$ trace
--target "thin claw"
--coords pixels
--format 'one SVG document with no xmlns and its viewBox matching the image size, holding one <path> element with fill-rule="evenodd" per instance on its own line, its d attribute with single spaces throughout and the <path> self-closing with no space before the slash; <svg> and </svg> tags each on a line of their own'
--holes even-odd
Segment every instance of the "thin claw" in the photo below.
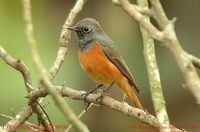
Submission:
<svg viewBox="0 0 200 132">
<path fill-rule="evenodd" d="M 108 91 L 113 85 L 115 82 L 112 82 L 109 86 L 102 90 L 99 90 L 99 91 L 101 95 L 95 99 L 97 100 L 95 101 L 99 102 L 101 110 L 103 107 L 103 105 L 102 101 L 103 103 L 103 98 L 105 94 L 104 92 Z"/>
<path fill-rule="evenodd" d="M 122 102 L 125 102 L 126 98 L 126 94 L 124 93 L 123 95 Z"/>
<path fill-rule="evenodd" d="M 113 85 L 115 82 L 112 82 L 111 84 L 101 91 L 105 92 L 109 90 Z"/>
<path fill-rule="evenodd" d="M 102 104 L 103 100 L 103 97 L 105 96 L 101 95 L 100 96 L 96 98 L 96 100 L 100 105 L 100 109 L 104 108 L 103 107 L 103 102 Z"/>
<path fill-rule="evenodd" d="M 91 93 L 87 92 L 80 95 L 83 96 L 85 106 L 87 104 L 86 97 Z"/>
<path fill-rule="evenodd" d="M 92 93 L 96 90 L 103 86 L 103 84 L 101 84 L 96 87 L 85 93 L 81 94 L 81 96 L 84 96 L 84 104 L 87 105 L 87 103 L 86 99 L 88 95 Z"/>
<path fill-rule="evenodd" d="M 100 96 L 96 98 L 96 100 L 100 105 L 101 110 L 103 108 L 103 104 L 102 101 L 103 103 L 103 98 L 105 94 L 104 95 L 104 91 L 100 90 L 99 89 Z"/>
<path fill-rule="evenodd" d="M 86 104 L 84 105 L 86 105 L 84 109 L 86 110 L 84 111 L 87 111 L 91 103 L 87 103 L 86 101 Z"/>
</svg>

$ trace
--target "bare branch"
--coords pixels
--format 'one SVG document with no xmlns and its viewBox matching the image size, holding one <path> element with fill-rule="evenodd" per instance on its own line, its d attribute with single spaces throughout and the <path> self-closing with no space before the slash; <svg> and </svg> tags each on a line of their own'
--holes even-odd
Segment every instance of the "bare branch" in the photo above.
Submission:
<svg viewBox="0 0 200 132">
<path fill-rule="evenodd" d="M 80 118 L 85 114 L 88 110 L 89 109 L 95 104 L 92 103 L 91 102 L 87 108 L 87 111 L 86 111 L 85 107 L 84 109 L 78 116 L 78 118 Z M 68 128 L 64 131 L 66 132 L 70 132 L 68 131 L 72 128 L 73 124 L 69 124 Z"/>
<path fill-rule="evenodd" d="M 133 107 L 124 102 L 119 102 L 113 99 L 108 96 L 104 96 L 104 97 L 102 100 L 101 104 L 115 110 L 120 112 L 128 116 L 134 117 L 135 118 L 150 125 L 160 127 L 165 127 L 158 122 L 157 118 L 147 112 L 144 111 Z M 62 96 L 65 96 L 71 98 L 71 99 L 80 100 L 84 101 L 84 97 L 81 95 L 86 92 L 84 91 L 78 91 L 69 87 L 57 86 L 56 89 Z M 35 99 L 39 97 L 43 97 L 47 95 L 44 90 L 36 91 L 34 91 L 29 94 L 29 99 L 31 102 L 35 100 Z M 98 94 L 91 94 L 87 96 L 86 101 L 90 103 L 98 104 L 100 103 L 96 100 L 100 95 Z M 170 124 L 169 129 L 173 130 L 173 132 L 179 132 L 183 131 L 179 129 L 171 125 Z"/>
<path fill-rule="evenodd" d="M 189 55 L 191 60 L 192 60 L 194 66 L 200 69 L 200 59 L 192 55 Z"/>
<path fill-rule="evenodd" d="M 138 9 L 141 7 L 138 7 L 132 4 L 127 0 L 118 0 L 119 4 L 118 5 L 122 7 L 124 11 L 138 22 L 145 28 L 145 31 L 146 29 L 148 33 L 149 32 L 151 36 L 152 37 L 160 41 L 163 41 L 164 34 L 160 31 L 148 21 L 145 20 L 144 15 L 139 12 Z"/>
<path fill-rule="evenodd" d="M 22 108 L 21 112 L 16 115 L 15 118 L 12 119 L 1 128 L 0 126 L 0 131 L 6 132 L 10 131 L 9 132 L 15 131 L 15 129 L 19 127 L 19 125 L 24 123 L 31 115 L 33 113 L 32 108 L 31 106 L 26 106 Z"/>
<path fill-rule="evenodd" d="M 153 16 L 153 11 L 151 9 L 150 10 L 148 6 L 146 7 L 142 7 L 134 5 L 131 6 L 134 6 L 134 9 L 135 7 L 137 11 L 145 15 L 152 16 Z M 120 6 L 122 4 L 118 1 L 120 0 L 112 0 L 113 4 L 118 5 L 116 6 Z"/>
<path fill-rule="evenodd" d="M 198 104 L 200 105 L 200 79 L 193 64 L 193 61 L 188 53 L 182 48 L 180 43 L 178 39 L 177 38 L 176 33 L 174 28 L 174 24 L 175 20 L 169 20 L 166 15 L 159 0 L 150 0 L 150 1 L 152 4 L 154 10 L 157 17 L 156 21 L 157 21 L 159 25 L 163 30 L 164 35 L 165 33 L 165 37 L 163 41 L 164 42 L 166 47 L 171 51 L 174 56 L 179 67 L 185 79 L 186 84 L 189 89 L 196 99 Z"/>
<path fill-rule="evenodd" d="M 159 0 L 150 0 L 151 4 L 152 4 L 152 8 L 154 12 L 155 18 L 158 23 L 163 30 L 167 24 L 170 23 L 170 22 L 167 17 L 165 13 Z"/>
<path fill-rule="evenodd" d="M 27 89 L 28 92 L 30 92 L 35 89 L 33 87 L 32 81 L 29 70 L 25 63 L 21 60 L 16 60 L 9 54 L 7 52 L 0 44 L 0 57 L 9 65 L 15 69 L 19 71 L 20 71 L 23 76 L 25 85 Z M 16 127 L 10 127 L 7 129 L 11 128 L 13 128 L 8 131 L 14 131 L 20 124 L 24 122 L 23 118 L 24 119 L 25 119 L 31 115 L 25 115 L 27 114 L 31 114 L 26 112 L 28 111 L 25 109 L 30 107 L 28 106 L 27 106 L 23 108 L 24 112 L 21 112 L 18 114 L 16 116 L 18 120 L 17 122 L 16 119 L 16 118 L 11 119 L 6 125 L 7 125 L 11 124 Z M 49 123 L 43 110 L 42 107 L 38 106 L 38 103 L 34 103 L 30 105 L 32 106 L 33 112 L 34 112 L 40 117 L 41 121 L 44 126 L 49 126 Z M 11 123 L 14 123 L 13 122 L 17 124 L 13 124 Z M 24 115 L 22 114 L 20 113 L 24 113 Z M 48 127 L 47 130 L 49 129 Z"/>
<path fill-rule="evenodd" d="M 49 73 L 50 75 L 49 76 L 50 80 L 52 80 L 58 71 L 58 70 L 61 66 L 61 65 L 63 62 L 68 50 L 68 45 L 70 38 L 70 31 L 65 27 L 69 27 L 73 22 L 78 13 L 81 11 L 84 4 L 87 0 L 77 0 L 77 1 L 75 5 L 71 11 L 70 11 L 69 15 L 66 20 L 63 26 L 60 37 L 59 41 L 60 45 L 60 46 L 57 57 L 53 64 L 53 65 L 50 70 Z"/>
<path fill-rule="evenodd" d="M 27 125 L 25 126 L 29 128 L 33 131 L 41 131 L 44 129 L 35 129 L 40 127 L 38 127 L 38 126 L 34 124 L 27 121 L 24 122 L 25 125 Z M 13 117 L 0 113 L 0 117 L 7 118 L 8 119 L 12 119 L 16 117 Z"/>
<path fill-rule="evenodd" d="M 16 60 L 10 55 L 7 52 L 0 44 L 0 57 L 9 65 L 18 71 L 20 71 L 23 76 L 25 84 L 26 87 L 28 92 L 32 91 L 31 90 L 29 86 L 32 85 L 32 80 L 30 74 L 30 72 L 28 68 L 25 63 L 21 60 L 20 59 Z"/>
</svg>

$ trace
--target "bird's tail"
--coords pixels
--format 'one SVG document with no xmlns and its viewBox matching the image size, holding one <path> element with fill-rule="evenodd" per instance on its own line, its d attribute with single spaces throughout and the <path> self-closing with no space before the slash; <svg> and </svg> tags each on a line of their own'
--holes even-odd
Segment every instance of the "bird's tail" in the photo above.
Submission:
<svg viewBox="0 0 200 132">
<path fill-rule="evenodd" d="M 143 108 L 137 96 L 136 90 L 133 88 L 134 87 L 130 85 L 128 81 L 124 76 L 118 83 L 117 81 L 117 85 L 123 90 L 124 93 L 125 91 L 126 96 L 132 101 L 133 105 L 134 106 L 142 110 L 143 110 Z"/>
</svg>

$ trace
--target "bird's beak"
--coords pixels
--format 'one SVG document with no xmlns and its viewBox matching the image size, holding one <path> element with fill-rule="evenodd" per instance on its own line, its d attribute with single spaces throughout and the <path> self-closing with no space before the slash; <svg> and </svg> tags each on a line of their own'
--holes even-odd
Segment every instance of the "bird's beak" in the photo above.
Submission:
<svg viewBox="0 0 200 132">
<path fill-rule="evenodd" d="M 75 31 L 79 31 L 78 30 L 76 27 L 67 27 L 67 29 Z"/>
</svg>

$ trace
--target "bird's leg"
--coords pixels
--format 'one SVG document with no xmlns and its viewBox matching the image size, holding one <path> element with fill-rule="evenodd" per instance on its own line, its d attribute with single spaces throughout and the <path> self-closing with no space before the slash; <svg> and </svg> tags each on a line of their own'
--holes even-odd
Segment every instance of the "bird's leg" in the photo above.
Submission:
<svg viewBox="0 0 200 132">
<path fill-rule="evenodd" d="M 101 84 L 96 87 L 92 89 L 85 93 L 81 94 L 81 96 L 84 96 L 84 101 L 86 104 L 86 97 L 90 94 L 97 90 L 98 89 L 104 85 L 102 84 Z"/>
<path fill-rule="evenodd" d="M 102 107 L 102 101 L 106 91 L 107 91 L 112 87 L 115 82 L 112 82 L 109 86 L 102 90 L 99 90 L 100 96 L 96 98 L 96 101 L 99 102 L 100 106 L 101 109 Z"/>
<path fill-rule="evenodd" d="M 127 97 L 125 93 L 123 93 L 122 103 L 123 102 L 125 102 L 126 98 Z"/>
<path fill-rule="evenodd" d="M 84 96 L 84 102 L 86 106 L 85 107 L 86 112 L 91 103 L 87 103 L 86 101 L 86 97 L 90 94 L 94 92 L 96 90 L 103 86 L 103 84 L 100 84 L 98 85 L 94 88 L 85 93 L 81 94 L 81 96 Z"/>
<path fill-rule="evenodd" d="M 115 82 L 112 82 L 111 84 L 101 91 L 105 92 L 109 90 L 113 85 Z"/>
</svg>

